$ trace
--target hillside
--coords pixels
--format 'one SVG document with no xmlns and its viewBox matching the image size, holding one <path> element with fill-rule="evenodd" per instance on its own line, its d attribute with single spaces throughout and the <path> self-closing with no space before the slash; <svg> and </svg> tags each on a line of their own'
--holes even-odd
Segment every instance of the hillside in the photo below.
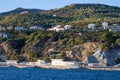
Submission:
<svg viewBox="0 0 120 80">
<path fill-rule="evenodd" d="M 64 17 L 68 17 L 79 18 L 79 19 L 83 18 L 87 18 L 96 17 L 94 18 L 99 17 L 115 17 L 113 18 L 118 17 L 120 17 L 120 13 L 118 12 L 120 12 L 120 8 L 118 7 L 111 6 L 100 4 L 72 4 L 67 6 L 66 6 L 62 8 L 50 10 L 45 12 L 45 14 L 53 15 L 54 14 L 57 16 Z"/>
<path fill-rule="evenodd" d="M 9 38 L 0 38 L 0 55 L 5 54 L 7 55 L 9 59 L 17 60 L 16 59 L 21 61 L 25 60 L 34 61 L 37 59 L 43 59 L 47 57 L 52 58 L 60 59 L 69 60 L 81 61 L 85 60 L 87 56 L 91 56 L 95 54 L 93 53 L 97 52 L 96 49 L 101 49 L 98 54 L 96 56 L 97 59 L 99 59 L 99 56 L 97 56 L 102 54 L 100 52 L 109 52 L 112 50 L 116 50 L 120 49 L 120 37 L 119 33 L 106 32 L 82 32 L 82 34 L 80 37 L 79 32 L 58 32 L 40 31 L 19 31 L 15 32 L 13 31 L 9 31 L 11 35 Z M 113 52 L 112 52 L 113 54 L 115 53 Z"/>
<path fill-rule="evenodd" d="M 19 7 L 15 9 L 7 12 L 0 13 L 0 15 L 2 15 L 6 16 L 12 14 L 19 14 L 19 13 L 27 11 L 27 12 L 32 13 L 38 13 L 43 11 L 45 10 L 35 9 L 27 9 Z"/>
<path fill-rule="evenodd" d="M 0 55 L 5 54 L 7 55 L 8 59 L 12 60 L 25 61 L 35 61 L 38 59 L 42 59 L 42 60 L 46 58 L 54 59 L 61 59 L 61 58 L 68 61 L 71 60 L 80 61 L 84 61 L 89 62 L 89 59 L 96 62 L 99 62 L 111 65 L 118 64 L 120 63 L 120 53 L 118 53 L 120 48 L 120 32 L 110 32 L 107 30 L 100 30 L 92 32 L 88 31 L 84 31 L 83 29 L 86 29 L 89 23 L 93 23 L 97 25 L 97 26 L 101 26 L 102 21 L 106 21 L 111 25 L 116 24 L 120 24 L 120 8 L 118 7 L 111 6 L 100 4 L 72 4 L 62 8 L 50 10 L 39 13 L 32 13 L 23 11 L 22 14 L 19 12 L 16 14 L 12 14 L 5 16 L 0 16 L 0 25 L 5 26 L 10 26 L 12 25 L 14 27 L 18 26 L 22 26 L 29 27 L 35 25 L 39 25 L 45 28 L 49 28 L 53 25 L 65 25 L 69 24 L 73 26 L 73 28 L 72 30 L 68 31 L 63 31 L 59 32 L 42 30 L 43 31 L 37 30 L 32 30 L 20 31 L 8 30 L 2 31 L 1 29 L 0 46 Z M 1 33 L 7 33 L 11 34 L 7 37 L 3 38 L 3 34 Z M 113 64 L 109 64 L 109 59 L 111 63 L 113 60 Z M 18 8 L 18 12 L 19 11 L 24 9 Z M 105 62 L 107 58 L 108 62 Z M 79 31 L 73 30 L 74 29 L 76 29 Z M 119 50 L 115 52 L 114 53 L 115 50 Z M 109 56 L 104 56 L 104 55 L 108 55 Z"/>
<path fill-rule="evenodd" d="M 101 24 L 104 20 L 105 21 L 109 22 L 109 24 L 113 24 L 118 23 L 119 25 L 120 21 L 120 8 L 118 7 L 111 6 L 100 4 L 73 4 L 66 6 L 62 8 L 50 10 L 44 11 L 40 13 L 36 13 L 36 10 L 35 12 L 34 10 L 35 13 L 23 14 L 9 15 L 5 17 L 1 20 L 0 19 L 0 24 L 3 25 L 10 26 L 8 25 L 19 26 L 27 26 L 36 25 L 40 25 L 46 28 L 51 27 L 49 26 L 59 24 L 63 25 L 70 24 L 76 28 L 86 28 L 89 23 L 94 23 L 98 25 L 96 26 L 101 26 Z M 25 12 L 25 9 L 19 8 L 15 10 L 15 12 L 19 12 L 24 10 Z M 32 9 L 31 11 L 33 12 Z"/>
<path fill-rule="evenodd" d="M 62 24 L 63 24 L 69 21 L 71 19 L 59 17 L 55 17 L 47 15 L 36 13 L 31 13 L 33 14 L 29 13 L 27 14 L 15 14 L 17 15 L 12 14 L 3 18 L 4 19 L 0 20 L 0 24 L 3 25 L 7 26 L 11 25 L 16 26 L 22 26 L 29 27 L 33 25 L 40 25 L 44 27 L 44 28 L 48 27 L 47 28 L 51 26 L 52 25 L 59 24 L 57 23 Z"/>
<path fill-rule="evenodd" d="M 90 23 L 94 23 L 98 25 L 99 26 L 101 26 L 101 23 L 104 21 L 106 21 L 110 23 L 111 24 L 116 23 L 120 23 L 120 18 L 119 20 L 120 14 L 120 8 L 118 7 L 105 5 L 103 4 L 73 4 L 66 6 L 62 8 L 50 10 L 45 12 L 42 12 L 47 15 L 57 15 L 55 16 L 60 17 L 73 18 L 71 19 L 73 20 L 68 23 L 71 24 L 74 26 L 78 28 L 83 27 L 88 27 L 86 26 Z"/>
</svg>

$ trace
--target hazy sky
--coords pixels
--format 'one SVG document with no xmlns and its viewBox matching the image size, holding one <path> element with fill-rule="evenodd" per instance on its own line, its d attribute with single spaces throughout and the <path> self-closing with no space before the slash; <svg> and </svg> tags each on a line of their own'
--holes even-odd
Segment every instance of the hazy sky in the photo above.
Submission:
<svg viewBox="0 0 120 80">
<path fill-rule="evenodd" d="M 110 5 L 115 6 L 119 6 L 120 8 L 120 0 L 1 0 L 0 3 L 1 3 L 0 6 L 0 12 L 4 12 L 7 11 L 12 10 L 18 7 L 28 8 L 32 8 L 45 9 L 45 10 L 57 8 L 62 7 L 69 4 L 74 3 L 81 3 L 79 4 L 86 3 L 98 3 Z"/>
</svg>

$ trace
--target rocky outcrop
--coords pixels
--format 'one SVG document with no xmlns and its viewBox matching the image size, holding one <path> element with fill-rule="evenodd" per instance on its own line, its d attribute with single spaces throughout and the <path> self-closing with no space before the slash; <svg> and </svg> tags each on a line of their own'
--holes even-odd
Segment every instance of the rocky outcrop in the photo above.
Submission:
<svg viewBox="0 0 120 80">
<path fill-rule="evenodd" d="M 65 56 L 77 61 L 83 61 L 88 55 L 88 53 L 93 52 L 99 45 L 99 43 L 93 42 L 87 42 L 81 45 L 76 45 L 71 48 L 72 49 L 69 49 L 65 48 L 67 49 L 62 48 L 65 50 L 61 50 L 61 45 L 59 46 L 58 47 L 57 42 L 51 42 L 47 43 L 43 43 L 39 45 L 32 45 L 26 46 L 22 48 L 21 48 L 20 52 L 21 51 L 20 53 L 24 55 L 25 57 L 26 55 L 29 51 L 32 51 L 36 54 L 42 56 L 40 57 L 53 56 L 53 53 L 56 57 L 57 59 L 57 55 L 59 58 L 59 56 L 64 54 L 63 58 Z M 4 42 L 0 44 L 0 52 L 2 52 L 2 54 L 7 54 L 8 57 L 11 53 L 12 55 L 12 51 L 13 47 L 9 44 L 11 43 L 8 43 Z"/>
<path fill-rule="evenodd" d="M 8 55 L 9 57 L 12 53 L 12 51 L 11 47 L 13 47 L 9 44 L 5 42 L 1 42 L 3 43 L 0 43 L 0 60 L 5 61 L 8 59 Z"/>
<path fill-rule="evenodd" d="M 95 49 L 99 47 L 100 44 L 97 42 L 86 42 L 88 43 L 84 43 L 81 47 L 82 57 L 83 55 L 82 60 L 83 60 L 87 57 L 90 52 L 94 52 Z"/>
<path fill-rule="evenodd" d="M 82 61 L 87 57 L 90 52 L 94 52 L 95 49 L 99 47 L 99 43 L 95 42 L 87 42 L 83 44 L 78 46 L 74 46 L 71 51 L 66 51 L 67 56 L 73 58 L 73 59 L 78 61 Z"/>
<path fill-rule="evenodd" d="M 106 52 L 105 52 L 98 48 L 92 56 L 96 59 L 92 60 L 94 59 L 90 56 L 86 57 L 86 60 L 85 58 L 84 62 L 91 63 L 102 63 L 100 64 L 111 66 L 116 65 L 115 59 L 116 57 L 120 58 L 120 49 L 113 49 Z M 90 59 L 89 60 L 89 58 L 90 58 Z"/>
<path fill-rule="evenodd" d="M 80 46 L 76 46 L 78 47 L 74 47 L 72 50 L 66 51 L 65 52 L 67 57 L 69 57 L 73 59 L 73 60 L 80 61 L 82 60 L 82 54 L 80 50 Z"/>
<path fill-rule="evenodd" d="M 3 54 L 7 54 L 9 56 L 11 54 L 11 50 L 12 46 L 9 44 L 5 42 L 4 42 L 0 44 L 0 52 Z"/>
</svg>

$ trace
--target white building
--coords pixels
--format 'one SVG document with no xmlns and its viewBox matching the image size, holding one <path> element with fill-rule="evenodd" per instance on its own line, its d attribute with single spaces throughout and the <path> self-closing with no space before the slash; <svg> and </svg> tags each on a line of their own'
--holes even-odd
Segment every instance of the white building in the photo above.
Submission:
<svg viewBox="0 0 120 80">
<path fill-rule="evenodd" d="M 5 33 L 0 33 L 0 37 L 4 38 L 8 38 L 9 36 L 9 34 Z"/>
<path fill-rule="evenodd" d="M 112 28 L 108 30 L 111 32 L 120 32 L 120 29 L 116 29 Z"/>
<path fill-rule="evenodd" d="M 118 24 L 114 24 L 113 28 L 118 29 L 120 29 L 120 25 Z"/>
<path fill-rule="evenodd" d="M 88 67 L 103 67 L 103 65 L 99 63 L 88 63 Z"/>
<path fill-rule="evenodd" d="M 0 26 L 0 30 L 6 30 L 6 27 Z"/>
<path fill-rule="evenodd" d="M 58 15 L 54 14 L 53 13 L 53 17 L 56 17 Z"/>
<path fill-rule="evenodd" d="M 13 29 L 13 26 L 12 26 L 5 27 L 9 30 Z"/>
<path fill-rule="evenodd" d="M 52 59 L 51 64 L 52 65 L 65 65 L 62 59 Z"/>
<path fill-rule="evenodd" d="M 7 33 L 3 33 L 3 38 L 8 38 L 9 36 Z"/>
<path fill-rule="evenodd" d="M 63 29 L 61 25 L 57 25 L 52 27 L 46 30 L 50 31 L 54 31 L 59 32 L 60 31 L 64 31 L 64 27 Z"/>
<path fill-rule="evenodd" d="M 65 25 L 64 28 L 66 30 L 68 30 L 72 29 L 72 26 L 70 25 Z"/>
<path fill-rule="evenodd" d="M 120 64 L 118 64 L 113 67 L 120 67 Z"/>
<path fill-rule="evenodd" d="M 28 29 L 33 30 L 45 30 L 40 26 L 32 26 Z"/>
<path fill-rule="evenodd" d="M 44 64 L 46 62 L 43 60 L 38 60 L 37 63 L 40 64 Z"/>
<path fill-rule="evenodd" d="M 20 26 L 14 28 L 16 32 L 17 31 L 21 31 L 28 30 L 26 28 L 22 27 L 18 27 Z"/>
<path fill-rule="evenodd" d="M 78 62 L 72 61 L 64 61 L 61 59 L 52 59 L 51 64 L 51 65 L 56 66 L 78 66 L 77 63 Z"/>
<path fill-rule="evenodd" d="M 88 24 L 88 28 L 94 30 L 96 26 L 95 24 Z"/>
<path fill-rule="evenodd" d="M 120 32 L 120 25 L 118 24 L 113 24 L 115 25 L 111 27 L 110 26 L 109 31 L 114 32 Z"/>
<path fill-rule="evenodd" d="M 112 24 L 116 27 L 120 27 L 120 25 L 118 24 Z"/>
<path fill-rule="evenodd" d="M 109 28 L 108 22 L 103 22 L 102 25 L 103 28 L 104 26 L 104 30 L 105 29 Z"/>
</svg>

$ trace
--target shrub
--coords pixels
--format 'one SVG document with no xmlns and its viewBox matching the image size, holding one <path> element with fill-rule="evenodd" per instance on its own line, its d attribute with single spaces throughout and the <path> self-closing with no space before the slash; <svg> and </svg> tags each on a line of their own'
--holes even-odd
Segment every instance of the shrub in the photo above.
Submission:
<svg viewBox="0 0 120 80">
<path fill-rule="evenodd" d="M 116 44 L 120 46 L 120 38 L 116 40 Z"/>
<path fill-rule="evenodd" d="M 44 61 L 47 63 L 50 63 L 51 61 L 52 60 L 48 57 L 45 57 Z"/>
<path fill-rule="evenodd" d="M 105 51 L 105 52 L 109 50 L 109 46 L 106 44 L 101 44 L 101 46 L 100 46 L 103 51 Z"/>
<path fill-rule="evenodd" d="M 119 64 L 120 62 L 120 58 L 118 57 L 117 57 L 113 60 L 117 63 L 115 64 Z"/>
</svg>

